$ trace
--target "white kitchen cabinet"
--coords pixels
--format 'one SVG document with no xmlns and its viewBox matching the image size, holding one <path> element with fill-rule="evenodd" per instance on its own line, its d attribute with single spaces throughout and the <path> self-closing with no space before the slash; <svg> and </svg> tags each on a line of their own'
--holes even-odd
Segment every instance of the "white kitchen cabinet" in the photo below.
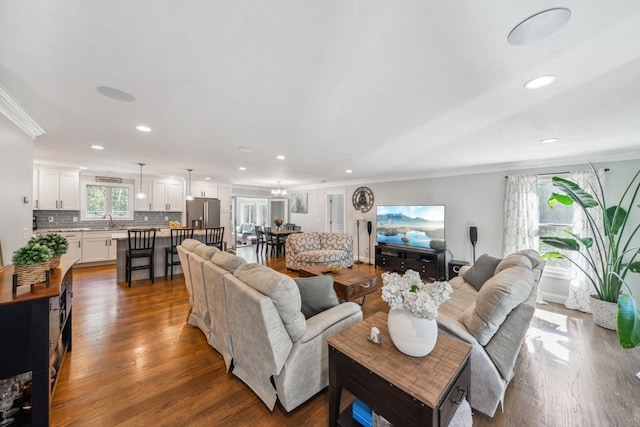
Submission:
<svg viewBox="0 0 640 427">
<path fill-rule="evenodd" d="M 82 239 L 82 263 L 116 260 L 116 242 L 111 237 L 113 232 L 109 231 L 102 232 L 84 231 Z"/>
<path fill-rule="evenodd" d="M 36 202 L 37 209 L 50 210 L 79 210 L 79 175 L 78 171 L 43 168 L 39 168 L 38 175 L 38 194 Z"/>
<path fill-rule="evenodd" d="M 218 185 L 207 181 L 200 182 L 192 182 L 192 194 L 194 197 L 211 198 L 218 198 Z"/>
<path fill-rule="evenodd" d="M 82 257 L 82 232 L 61 232 L 59 234 L 66 238 L 68 242 L 69 246 L 67 252 L 62 257 L 62 259 L 81 261 Z"/>
<path fill-rule="evenodd" d="M 142 179 L 142 184 L 140 184 L 139 178 L 135 183 L 135 191 L 134 195 L 135 203 L 134 201 L 135 206 L 134 211 L 148 211 L 152 210 L 152 200 L 151 181 Z M 138 192 L 141 187 L 147 196 L 145 199 L 141 199 L 135 198 L 135 194 Z"/>
<path fill-rule="evenodd" d="M 184 202 L 183 183 L 181 181 L 171 180 L 154 180 L 152 183 L 153 194 L 152 205 L 152 211 L 167 211 L 180 212 L 183 210 Z"/>
</svg>

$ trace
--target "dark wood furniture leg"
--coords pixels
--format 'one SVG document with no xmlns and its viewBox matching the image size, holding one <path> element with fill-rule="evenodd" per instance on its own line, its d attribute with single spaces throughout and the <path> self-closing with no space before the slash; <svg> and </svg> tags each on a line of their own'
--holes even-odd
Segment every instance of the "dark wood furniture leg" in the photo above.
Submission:
<svg viewBox="0 0 640 427">
<path fill-rule="evenodd" d="M 329 411 L 329 426 L 333 427 L 337 425 L 339 414 L 341 398 L 342 386 L 338 383 L 338 379 L 336 367 L 336 359 L 337 351 L 331 347 L 329 347 L 329 385 L 328 389 Z"/>
</svg>

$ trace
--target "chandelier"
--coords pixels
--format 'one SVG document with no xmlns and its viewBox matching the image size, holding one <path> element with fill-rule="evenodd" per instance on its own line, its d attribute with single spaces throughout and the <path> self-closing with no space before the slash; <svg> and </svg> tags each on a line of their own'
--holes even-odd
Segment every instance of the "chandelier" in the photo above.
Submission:
<svg viewBox="0 0 640 427">
<path fill-rule="evenodd" d="M 274 196 L 279 197 L 288 195 L 287 194 L 287 190 L 285 189 L 280 188 L 281 181 L 278 181 L 278 188 L 276 189 L 272 189 L 271 191 L 271 195 Z"/>
</svg>

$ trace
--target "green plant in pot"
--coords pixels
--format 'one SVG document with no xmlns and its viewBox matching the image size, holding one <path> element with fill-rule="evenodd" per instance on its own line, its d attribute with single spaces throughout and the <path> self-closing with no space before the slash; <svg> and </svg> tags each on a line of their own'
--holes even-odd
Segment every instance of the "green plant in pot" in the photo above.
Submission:
<svg viewBox="0 0 640 427">
<path fill-rule="evenodd" d="M 53 256 L 53 251 L 48 247 L 36 242 L 29 242 L 14 252 L 12 259 L 14 266 L 15 272 L 18 276 L 18 282 L 20 285 L 38 283 L 44 281 L 46 277 L 46 271 L 49 267 L 50 260 Z"/>
<path fill-rule="evenodd" d="M 54 253 L 54 256 L 60 256 L 65 254 L 68 250 L 69 244 L 66 238 L 61 235 L 57 233 L 49 233 L 47 234 L 39 234 L 31 238 L 30 241 L 44 245 L 51 249 Z"/>
<path fill-rule="evenodd" d="M 636 307 L 635 301 L 625 280 L 627 273 L 640 273 L 640 247 L 634 244 L 638 239 L 633 240 L 640 228 L 640 224 L 625 232 L 631 212 L 640 206 L 635 204 L 640 188 L 640 170 L 631 180 L 622 195 L 617 205 L 607 206 L 603 196 L 599 198 L 596 191 L 589 192 L 570 180 L 554 176 L 551 181 L 561 192 L 552 194 L 547 203 L 552 209 L 559 205 L 577 205 L 585 214 L 592 236 L 579 236 L 567 230 L 568 237 L 541 237 L 541 242 L 563 251 L 577 252 L 595 272 L 594 278 L 578 263 L 560 252 L 553 251 L 542 254 L 545 259 L 566 259 L 582 271 L 594 288 L 598 299 L 618 304 L 617 329 L 620 344 L 626 348 L 632 348 L 640 344 L 640 307 Z M 596 177 L 600 195 L 604 193 L 601 181 L 596 172 L 594 166 L 590 164 Z M 597 223 L 593 210 L 599 210 L 602 215 L 602 224 Z M 622 292 L 625 287 L 629 294 Z"/>
<path fill-rule="evenodd" d="M 46 246 L 53 251 L 53 256 L 51 260 L 51 269 L 56 268 L 59 264 L 61 256 L 65 254 L 68 250 L 69 246 L 67 239 L 63 236 L 57 233 L 49 233 L 45 234 L 39 234 L 31 238 L 29 242 L 38 243 L 42 245 Z"/>
</svg>

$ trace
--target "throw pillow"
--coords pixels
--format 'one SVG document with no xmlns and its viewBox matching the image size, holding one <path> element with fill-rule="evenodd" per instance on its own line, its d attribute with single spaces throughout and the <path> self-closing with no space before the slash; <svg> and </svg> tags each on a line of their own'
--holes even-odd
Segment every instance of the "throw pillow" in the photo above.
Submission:
<svg viewBox="0 0 640 427">
<path fill-rule="evenodd" d="M 468 283 L 472 285 L 475 289 L 479 291 L 483 284 L 493 276 L 497 266 L 501 261 L 501 259 L 493 257 L 487 254 L 482 254 L 477 260 L 464 274 L 463 278 Z"/>
<path fill-rule="evenodd" d="M 321 312 L 339 304 L 339 300 L 333 286 L 333 277 L 326 275 L 321 276 L 302 278 L 294 278 L 300 292 L 302 303 L 301 311 L 307 319 Z"/>
</svg>

